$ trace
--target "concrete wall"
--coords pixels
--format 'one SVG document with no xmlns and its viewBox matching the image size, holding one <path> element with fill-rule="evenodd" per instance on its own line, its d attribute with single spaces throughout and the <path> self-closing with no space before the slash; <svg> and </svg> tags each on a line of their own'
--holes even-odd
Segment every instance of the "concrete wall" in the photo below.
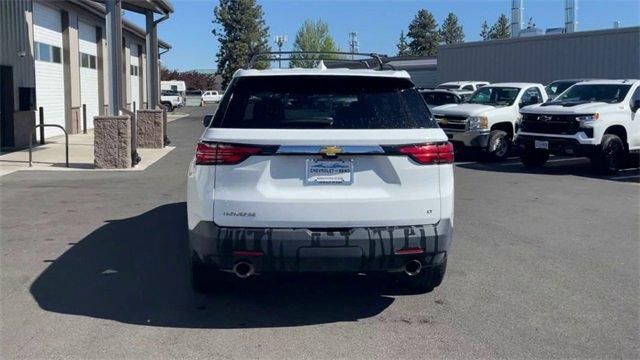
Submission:
<svg viewBox="0 0 640 360">
<path fill-rule="evenodd" d="M 640 78 L 640 27 L 602 30 L 501 40 L 475 42 L 443 46 L 438 49 L 438 83 L 460 80 L 486 80 L 492 82 L 516 81 L 548 83 L 556 79 L 579 78 Z"/>
</svg>

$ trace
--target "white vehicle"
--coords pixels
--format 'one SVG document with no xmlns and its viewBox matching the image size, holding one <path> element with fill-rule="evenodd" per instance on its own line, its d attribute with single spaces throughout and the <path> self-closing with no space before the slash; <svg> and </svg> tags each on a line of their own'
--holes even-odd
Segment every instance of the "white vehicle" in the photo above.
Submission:
<svg viewBox="0 0 640 360">
<path fill-rule="evenodd" d="M 435 107 L 444 105 L 449 104 L 458 104 L 464 102 L 466 97 L 467 99 L 472 92 L 468 91 L 459 91 L 440 89 L 421 89 L 419 91 L 422 96 L 427 104 L 428 108 L 431 110 Z"/>
<path fill-rule="evenodd" d="M 489 82 L 483 81 L 456 81 L 452 82 L 447 82 L 437 85 L 435 89 L 458 90 L 463 90 L 474 91 L 481 87 L 485 86 L 489 84 Z"/>
<path fill-rule="evenodd" d="M 202 101 L 204 104 L 211 103 L 216 103 L 220 102 L 222 98 L 222 94 L 220 92 L 216 91 L 205 91 L 203 95 L 202 96 Z"/>
<path fill-rule="evenodd" d="M 453 209 L 453 148 L 444 133 L 430 117 L 425 104 L 405 71 L 337 69 L 299 69 L 240 70 L 236 72 L 214 117 L 198 142 L 195 156 L 189 168 L 187 202 L 192 282 L 196 291 L 203 291 L 230 271 L 240 278 L 267 272 L 395 272 L 413 289 L 428 291 L 441 283 L 446 267 L 447 255 L 452 239 Z"/>
<path fill-rule="evenodd" d="M 176 108 L 184 106 L 183 97 L 177 92 L 172 91 L 168 90 L 162 90 L 161 93 L 161 104 L 167 107 L 167 111 L 172 111 Z"/>
<path fill-rule="evenodd" d="M 640 117 L 637 112 L 640 107 L 640 80 L 593 80 L 573 85 L 552 101 L 544 104 L 526 107 L 521 110 L 522 118 L 517 140 L 522 149 L 521 161 L 527 166 L 542 166 L 548 160 L 549 154 L 557 154 L 589 157 L 595 167 L 605 173 L 615 173 L 620 167 L 629 151 L 640 151 Z"/>
<path fill-rule="evenodd" d="M 164 80 L 166 81 L 161 81 L 161 90 L 164 91 L 172 91 L 180 93 L 184 97 L 187 89 L 185 81 L 177 80 Z"/>
<path fill-rule="evenodd" d="M 547 101 L 547 97 L 543 84 L 531 83 L 495 83 L 476 90 L 466 103 L 455 105 L 445 105 L 433 108 L 432 112 L 434 117 L 453 143 L 482 150 L 491 160 L 504 160 L 508 155 L 509 146 L 514 138 L 516 124 L 519 118 L 519 111 L 521 107 Z"/>
</svg>

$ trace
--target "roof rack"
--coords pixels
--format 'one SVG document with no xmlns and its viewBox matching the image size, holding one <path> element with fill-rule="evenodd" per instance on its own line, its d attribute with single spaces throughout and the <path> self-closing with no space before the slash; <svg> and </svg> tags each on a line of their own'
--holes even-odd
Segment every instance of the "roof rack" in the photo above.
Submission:
<svg viewBox="0 0 640 360">
<path fill-rule="evenodd" d="M 371 68 L 368 60 L 374 60 L 379 70 L 383 70 L 385 66 L 389 67 L 393 69 L 393 67 L 383 62 L 382 59 L 387 57 L 387 55 L 372 53 L 331 52 L 313 51 L 279 51 L 277 52 L 263 52 L 251 54 L 247 62 L 245 69 L 251 69 L 259 60 L 274 61 L 307 60 L 312 61 L 320 60 L 342 62 L 355 62 L 364 64 L 367 68 Z M 317 55 L 310 59 L 301 59 L 294 55 Z M 353 59 L 347 57 L 352 56 L 365 57 L 358 59 Z M 336 54 L 345 58 L 340 57 L 336 58 Z M 282 56 L 286 54 L 286 58 Z"/>
</svg>

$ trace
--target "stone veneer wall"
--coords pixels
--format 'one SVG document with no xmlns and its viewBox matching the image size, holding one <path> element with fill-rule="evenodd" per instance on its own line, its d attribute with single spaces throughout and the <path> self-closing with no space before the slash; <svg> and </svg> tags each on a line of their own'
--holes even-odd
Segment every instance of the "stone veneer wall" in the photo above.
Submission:
<svg viewBox="0 0 640 360">
<path fill-rule="evenodd" d="M 110 169 L 117 168 L 128 168 L 132 167 L 131 128 L 129 116 L 114 116 L 110 117 L 98 116 L 94 118 L 94 153 L 95 159 L 94 161 L 96 168 Z"/>
<path fill-rule="evenodd" d="M 137 115 L 137 146 L 140 148 L 164 148 L 164 135 L 163 110 L 138 110 Z"/>
</svg>

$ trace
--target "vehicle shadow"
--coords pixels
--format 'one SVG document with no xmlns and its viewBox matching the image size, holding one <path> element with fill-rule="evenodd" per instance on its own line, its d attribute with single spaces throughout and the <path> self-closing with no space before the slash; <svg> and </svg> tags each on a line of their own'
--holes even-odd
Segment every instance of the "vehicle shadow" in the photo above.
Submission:
<svg viewBox="0 0 640 360">
<path fill-rule="evenodd" d="M 208 296 L 196 295 L 191 290 L 187 265 L 186 203 L 174 203 L 161 206 L 135 217 L 110 221 L 77 243 L 56 260 L 44 260 L 51 263 L 30 287 L 30 292 L 41 308 L 48 311 L 113 320 L 131 324 L 187 328 L 249 328 L 295 326 L 357 320 L 374 316 L 380 313 L 394 301 L 384 283 L 375 277 L 363 276 L 297 276 L 257 278 L 230 291 L 214 293 Z"/>
<path fill-rule="evenodd" d="M 605 175 L 601 174 L 591 166 L 589 159 L 576 157 L 552 157 L 543 167 L 528 167 L 523 165 L 518 157 L 511 156 L 509 159 L 503 162 L 475 162 L 473 157 L 469 157 L 464 160 L 456 158 L 456 162 L 461 161 L 455 166 L 462 168 L 484 171 L 496 172 L 513 173 L 555 175 L 570 175 L 619 182 L 623 182 L 636 183 L 640 182 L 640 159 L 636 156 L 629 156 L 623 167 L 617 174 L 611 175 Z"/>
</svg>

